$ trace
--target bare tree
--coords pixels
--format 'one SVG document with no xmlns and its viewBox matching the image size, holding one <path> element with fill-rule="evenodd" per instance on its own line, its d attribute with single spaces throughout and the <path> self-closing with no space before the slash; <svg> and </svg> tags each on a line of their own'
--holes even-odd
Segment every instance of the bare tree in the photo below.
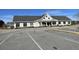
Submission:
<svg viewBox="0 0 79 59">
<path fill-rule="evenodd" d="M 79 21 L 79 13 L 78 13 L 74 15 L 77 20 Z"/>
<path fill-rule="evenodd" d="M 6 23 L 2 20 L 0 20 L 0 28 L 4 28 L 5 24 Z"/>
</svg>

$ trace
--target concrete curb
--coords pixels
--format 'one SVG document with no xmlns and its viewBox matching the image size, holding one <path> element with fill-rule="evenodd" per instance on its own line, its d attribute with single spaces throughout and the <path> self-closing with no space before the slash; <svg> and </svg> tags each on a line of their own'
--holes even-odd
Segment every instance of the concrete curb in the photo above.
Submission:
<svg viewBox="0 0 79 59">
<path fill-rule="evenodd" d="M 68 31 L 64 30 L 54 29 L 52 30 L 60 31 L 64 32 L 71 33 L 79 35 L 79 32 Z"/>
</svg>

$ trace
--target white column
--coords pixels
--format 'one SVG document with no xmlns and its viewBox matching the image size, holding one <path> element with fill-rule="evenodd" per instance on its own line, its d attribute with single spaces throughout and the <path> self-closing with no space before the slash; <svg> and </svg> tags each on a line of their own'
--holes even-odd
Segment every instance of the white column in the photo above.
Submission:
<svg viewBox="0 0 79 59">
<path fill-rule="evenodd" d="M 67 25 L 71 25 L 71 21 L 67 21 L 66 24 Z"/>
<path fill-rule="evenodd" d="M 23 27 L 23 23 L 20 23 L 20 27 Z"/>
<path fill-rule="evenodd" d="M 66 20 L 66 25 L 68 25 L 68 22 Z"/>
<path fill-rule="evenodd" d="M 58 25 L 58 21 L 56 21 L 56 25 Z"/>
<path fill-rule="evenodd" d="M 16 28 L 16 23 L 14 23 L 14 28 Z"/>
<path fill-rule="evenodd" d="M 52 25 L 53 27 L 53 23 L 52 21 Z"/>
<path fill-rule="evenodd" d="M 46 25 L 47 27 L 47 23 L 46 21 Z"/>
<path fill-rule="evenodd" d="M 51 26 L 53 26 L 52 23 L 51 21 Z"/>
<path fill-rule="evenodd" d="M 61 20 L 61 25 L 64 25 L 62 21 Z"/>
<path fill-rule="evenodd" d="M 40 22 L 41 27 L 42 26 L 42 22 Z"/>
</svg>

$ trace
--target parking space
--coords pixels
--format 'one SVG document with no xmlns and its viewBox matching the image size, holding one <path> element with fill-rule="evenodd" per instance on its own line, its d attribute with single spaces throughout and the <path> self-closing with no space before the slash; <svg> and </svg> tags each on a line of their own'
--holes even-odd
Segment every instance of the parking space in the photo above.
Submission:
<svg viewBox="0 0 79 59">
<path fill-rule="evenodd" d="M 79 49 L 79 43 L 71 40 L 71 38 L 65 37 L 64 38 L 61 34 L 61 36 L 57 34 L 54 34 L 54 32 L 50 33 L 49 32 L 41 31 L 40 32 L 36 31 L 37 32 L 29 32 L 32 36 L 33 38 L 34 36 L 35 40 L 40 44 L 38 45 L 42 45 L 40 46 L 45 50 L 54 50 L 55 48 L 53 47 L 55 47 L 59 50 L 66 50 Z"/>
<path fill-rule="evenodd" d="M 1 39 L 0 44 L 0 50 L 78 50 L 79 48 L 79 39 L 78 35 L 76 35 L 68 33 L 55 31 L 47 31 L 48 29 L 52 29 L 50 28 L 26 28 L 24 29 L 15 29 L 5 32 L 3 33 L 5 34 L 0 34 L 0 41 Z"/>
</svg>

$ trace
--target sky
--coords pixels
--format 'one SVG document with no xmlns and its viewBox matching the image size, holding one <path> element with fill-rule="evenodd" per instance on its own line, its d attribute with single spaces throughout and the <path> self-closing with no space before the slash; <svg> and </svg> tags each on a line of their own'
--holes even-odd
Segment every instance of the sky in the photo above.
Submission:
<svg viewBox="0 0 79 59">
<path fill-rule="evenodd" d="M 47 13 L 51 16 L 67 16 L 73 20 L 77 20 L 75 16 L 78 12 L 79 14 L 79 9 L 0 9 L 0 20 L 3 20 L 5 23 L 10 22 L 13 20 L 13 16 L 17 15 L 26 16 L 40 16 L 46 13 Z"/>
</svg>

